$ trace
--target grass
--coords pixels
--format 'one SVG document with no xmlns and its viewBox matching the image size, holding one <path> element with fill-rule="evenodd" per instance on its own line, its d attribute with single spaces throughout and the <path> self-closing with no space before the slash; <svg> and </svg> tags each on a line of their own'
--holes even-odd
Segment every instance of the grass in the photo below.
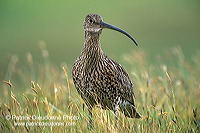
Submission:
<svg viewBox="0 0 200 133">
<path fill-rule="evenodd" d="M 0 107 L 1 114 L 0 117 L 0 131 L 3 132 L 113 132 L 168 132 L 199 132 L 200 124 L 200 68 L 200 62 L 199 53 L 193 55 L 190 62 L 186 61 L 184 55 L 179 47 L 174 48 L 170 51 L 166 51 L 166 56 L 162 57 L 160 56 L 156 57 L 155 63 L 151 63 L 148 54 L 144 51 L 140 50 L 136 50 L 122 56 L 122 60 L 123 66 L 127 66 L 127 70 L 137 87 L 134 91 L 136 96 L 136 106 L 143 116 L 143 119 L 131 119 L 124 117 L 124 115 L 120 113 L 119 120 L 119 128 L 115 129 L 115 121 L 113 112 L 96 108 L 93 111 L 94 128 L 90 131 L 87 127 L 88 115 L 87 109 L 83 110 L 83 101 L 78 94 L 74 87 L 71 75 L 71 67 L 64 63 L 62 63 L 59 68 L 51 63 L 49 57 L 48 52 L 45 47 L 41 47 L 41 50 L 44 61 L 43 63 L 38 63 L 34 61 L 32 56 L 29 52 L 26 56 L 26 64 L 20 65 L 19 57 L 13 56 L 10 60 L 4 81 L 1 82 Z"/>
</svg>

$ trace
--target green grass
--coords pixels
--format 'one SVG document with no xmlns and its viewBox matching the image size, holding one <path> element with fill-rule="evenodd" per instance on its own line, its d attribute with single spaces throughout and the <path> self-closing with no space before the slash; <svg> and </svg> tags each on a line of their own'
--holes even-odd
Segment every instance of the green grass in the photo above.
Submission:
<svg viewBox="0 0 200 133">
<path fill-rule="evenodd" d="M 126 118 L 121 112 L 119 118 L 119 126 L 117 130 L 115 127 L 115 121 L 113 112 L 96 108 L 93 111 L 94 128 L 90 131 L 95 132 L 152 132 L 199 132 L 200 124 L 200 68 L 200 57 L 199 53 L 193 55 L 189 62 L 186 60 L 180 48 L 176 47 L 170 51 L 166 51 L 165 56 L 157 56 L 155 63 L 151 63 L 148 53 L 146 51 L 136 50 L 122 56 L 122 63 L 128 71 L 131 78 L 138 88 L 134 90 L 136 97 L 136 106 L 143 116 L 143 119 L 132 119 Z M 0 118 L 0 131 L 3 132 L 89 132 L 87 127 L 88 113 L 86 107 L 83 111 L 83 101 L 79 96 L 73 84 L 71 76 L 71 67 L 64 63 L 58 67 L 49 61 L 48 51 L 44 48 L 40 48 L 45 62 L 39 63 L 35 62 L 29 52 L 26 56 L 26 63 L 22 65 L 19 58 L 17 56 L 13 56 L 10 61 L 7 69 L 5 80 L 1 81 L 0 108 L 1 113 Z M 33 116 L 50 117 L 54 116 L 57 120 L 27 120 L 27 118 L 10 118 L 9 120 L 9 116 L 18 116 L 29 117 Z M 49 126 L 39 125 L 31 126 L 32 122 L 38 123 L 41 122 L 65 123 L 65 126 Z M 22 124 L 25 123 L 25 125 L 16 125 L 17 122 Z"/>
</svg>

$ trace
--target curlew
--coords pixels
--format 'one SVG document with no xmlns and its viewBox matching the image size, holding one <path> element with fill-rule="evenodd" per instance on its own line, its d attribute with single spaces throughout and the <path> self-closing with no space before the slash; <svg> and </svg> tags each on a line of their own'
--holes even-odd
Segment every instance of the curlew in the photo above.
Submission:
<svg viewBox="0 0 200 133">
<path fill-rule="evenodd" d="M 89 123 L 92 125 L 92 110 L 95 105 L 100 105 L 104 109 L 108 109 L 113 110 L 117 120 L 119 110 L 124 113 L 125 116 L 131 118 L 140 118 L 141 116 L 137 110 L 135 106 L 134 99 L 133 85 L 130 79 L 128 74 L 122 66 L 118 63 L 112 59 L 107 56 L 102 50 L 100 42 L 100 34 L 102 33 L 102 29 L 106 28 L 110 29 L 115 30 L 124 34 L 130 38 L 137 46 L 139 44 L 135 41 L 133 37 L 123 30 L 117 27 L 104 22 L 102 19 L 102 17 L 96 14 L 90 14 L 85 17 L 84 24 L 83 23 L 85 35 L 85 40 L 84 45 L 79 57 L 76 60 L 73 66 L 72 71 L 72 75 L 75 87 L 87 106 L 90 117 Z"/>
</svg>

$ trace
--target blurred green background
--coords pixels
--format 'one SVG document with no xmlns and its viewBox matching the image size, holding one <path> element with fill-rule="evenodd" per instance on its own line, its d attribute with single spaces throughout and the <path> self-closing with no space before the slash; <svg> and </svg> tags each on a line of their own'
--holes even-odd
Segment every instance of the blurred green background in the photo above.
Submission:
<svg viewBox="0 0 200 133">
<path fill-rule="evenodd" d="M 133 42 L 122 34 L 109 30 L 104 30 L 101 39 L 102 46 L 105 53 L 113 58 L 118 60 L 122 55 L 134 49 L 139 49 L 144 50 L 149 53 L 150 58 L 152 61 L 156 60 L 155 56 L 159 55 L 164 56 L 167 51 L 176 46 L 180 46 L 187 59 L 190 60 L 190 56 L 194 53 L 200 52 L 200 0 L 170 0 L 164 1 L 154 0 L 150 1 L 128 0 L 125 1 L 119 0 L 96 1 L 92 0 L 85 1 L 67 0 L 0 0 L 0 80 L 4 78 L 11 56 L 15 55 L 19 56 L 20 63 L 23 65 L 27 53 L 29 52 L 33 55 L 33 60 L 38 62 L 42 61 L 42 55 L 38 45 L 42 40 L 47 44 L 47 48 L 49 52 L 51 62 L 60 65 L 61 62 L 65 62 L 71 66 L 80 53 L 84 41 L 83 22 L 84 19 L 87 14 L 94 13 L 101 15 L 104 19 L 104 21 L 119 27 L 131 34 L 137 41 L 140 47 L 136 47 Z"/>
</svg>

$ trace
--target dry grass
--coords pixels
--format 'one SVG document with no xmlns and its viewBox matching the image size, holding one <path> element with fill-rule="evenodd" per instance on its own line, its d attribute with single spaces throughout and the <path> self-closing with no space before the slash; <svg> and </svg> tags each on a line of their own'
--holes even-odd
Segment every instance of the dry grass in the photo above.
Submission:
<svg viewBox="0 0 200 133">
<path fill-rule="evenodd" d="M 137 108 L 143 115 L 143 119 L 133 119 L 125 118 L 123 114 L 120 114 L 119 123 L 119 128 L 115 130 L 115 121 L 113 111 L 107 111 L 97 108 L 93 109 L 94 117 L 94 127 L 91 132 L 177 132 L 199 132 L 200 124 L 200 115 L 199 111 L 200 107 L 200 59 L 198 54 L 194 54 L 190 63 L 185 60 L 180 48 L 175 48 L 164 57 L 159 56 L 154 64 L 150 63 L 148 56 L 144 51 L 134 51 L 123 56 L 124 65 L 130 66 L 129 72 L 132 79 L 137 84 L 137 88 L 135 91 Z M 18 57 L 14 55 L 11 59 L 5 79 L 0 83 L 4 85 L 1 86 L 0 110 L 1 112 L 0 119 L 0 131 L 3 132 L 89 132 L 87 126 L 88 116 L 88 112 L 82 108 L 83 102 L 73 85 L 70 72 L 72 68 L 68 68 L 66 64 L 62 64 L 59 68 L 50 63 L 47 50 L 45 48 L 41 48 L 42 54 L 45 62 L 42 64 L 34 62 L 30 53 L 27 54 L 27 60 L 25 65 L 20 65 Z M 52 121 L 55 124 L 66 124 L 64 125 L 48 125 L 44 126 L 44 124 L 50 124 Z M 33 117 L 44 117 L 45 120 L 39 119 L 33 120 Z M 49 119 L 54 116 L 54 120 Z"/>
</svg>

